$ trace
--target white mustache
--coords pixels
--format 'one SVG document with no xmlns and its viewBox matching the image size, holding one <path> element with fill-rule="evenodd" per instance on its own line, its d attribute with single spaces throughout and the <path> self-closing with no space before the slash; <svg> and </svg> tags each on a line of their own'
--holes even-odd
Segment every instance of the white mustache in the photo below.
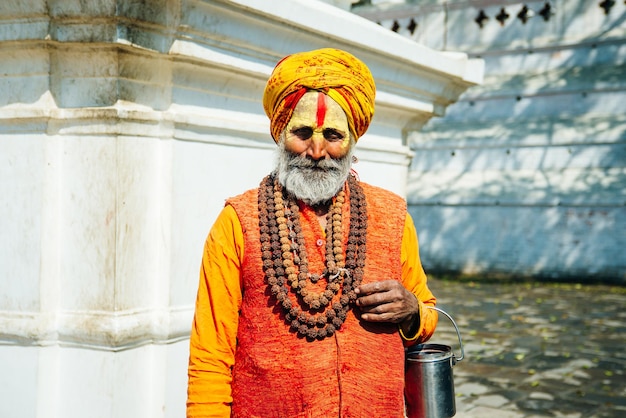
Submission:
<svg viewBox="0 0 626 418">
<path fill-rule="evenodd" d="M 276 171 L 280 182 L 287 191 L 291 193 L 298 199 L 308 204 L 316 204 L 330 200 L 342 187 L 349 174 L 352 160 L 352 153 L 350 152 L 343 157 L 336 159 L 329 158 L 320 160 L 315 160 L 309 157 L 287 151 L 281 142 L 279 146 Z"/>
<path fill-rule="evenodd" d="M 303 157 L 297 155 L 293 155 L 293 156 L 289 158 L 288 166 L 294 168 L 309 168 L 314 169 L 335 170 L 339 170 L 341 165 L 338 160 L 328 159 L 314 160 L 307 156 Z"/>
</svg>

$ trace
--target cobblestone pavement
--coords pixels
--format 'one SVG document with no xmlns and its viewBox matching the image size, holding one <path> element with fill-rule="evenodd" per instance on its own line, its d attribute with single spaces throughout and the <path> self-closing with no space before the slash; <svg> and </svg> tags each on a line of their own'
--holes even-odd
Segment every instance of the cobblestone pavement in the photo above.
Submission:
<svg viewBox="0 0 626 418">
<path fill-rule="evenodd" d="M 428 285 L 438 298 L 438 306 L 453 317 L 460 329 L 466 357 L 453 368 L 458 418 L 520 418 L 543 417 L 591 418 L 626 417 L 626 288 L 620 286 L 537 283 L 490 283 L 446 280 L 431 278 Z M 437 331 L 429 342 L 450 345 L 458 358 L 460 353 L 457 335 L 450 320 L 441 314 Z"/>
</svg>

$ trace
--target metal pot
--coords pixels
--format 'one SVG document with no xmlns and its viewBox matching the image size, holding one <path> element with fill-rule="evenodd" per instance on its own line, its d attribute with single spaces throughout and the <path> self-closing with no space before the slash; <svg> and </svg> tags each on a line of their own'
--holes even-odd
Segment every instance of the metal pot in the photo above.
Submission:
<svg viewBox="0 0 626 418">
<path fill-rule="evenodd" d="M 456 330 L 460 344 L 461 356 L 457 358 L 449 346 L 440 344 L 421 344 L 407 348 L 405 360 L 405 396 L 408 418 L 446 418 L 453 417 L 456 413 L 454 387 L 452 367 L 464 358 L 463 344 L 459 330 L 453 318 L 444 311 L 435 307 L 429 307 L 447 316 L 452 322 Z"/>
</svg>

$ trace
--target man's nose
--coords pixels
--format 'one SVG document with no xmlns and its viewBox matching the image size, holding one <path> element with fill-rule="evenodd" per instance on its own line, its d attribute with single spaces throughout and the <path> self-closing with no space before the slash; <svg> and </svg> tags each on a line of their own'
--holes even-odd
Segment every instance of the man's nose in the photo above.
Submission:
<svg viewBox="0 0 626 418">
<path fill-rule="evenodd" d="M 327 153 L 326 152 L 326 141 L 322 133 L 314 133 L 311 139 L 310 146 L 307 153 L 312 159 L 316 160 L 320 160 L 326 158 Z"/>
</svg>

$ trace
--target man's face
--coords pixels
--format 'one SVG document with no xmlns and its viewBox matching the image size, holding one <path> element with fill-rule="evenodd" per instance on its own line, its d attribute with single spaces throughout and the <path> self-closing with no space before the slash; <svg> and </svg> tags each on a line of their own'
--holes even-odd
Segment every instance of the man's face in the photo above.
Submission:
<svg viewBox="0 0 626 418">
<path fill-rule="evenodd" d="M 330 201 L 343 186 L 350 172 L 353 142 L 350 138 L 347 117 L 339 105 L 322 93 L 310 92 L 304 95 L 294 110 L 294 114 L 279 142 L 277 172 L 280 183 L 297 198 L 312 206 Z"/>
<path fill-rule="evenodd" d="M 333 159 L 344 157 L 351 146 L 347 116 L 339 104 L 323 93 L 311 91 L 304 94 L 296 106 L 291 119 L 285 130 L 285 149 L 297 155 L 306 155 L 315 160 L 332 158 Z"/>
</svg>

